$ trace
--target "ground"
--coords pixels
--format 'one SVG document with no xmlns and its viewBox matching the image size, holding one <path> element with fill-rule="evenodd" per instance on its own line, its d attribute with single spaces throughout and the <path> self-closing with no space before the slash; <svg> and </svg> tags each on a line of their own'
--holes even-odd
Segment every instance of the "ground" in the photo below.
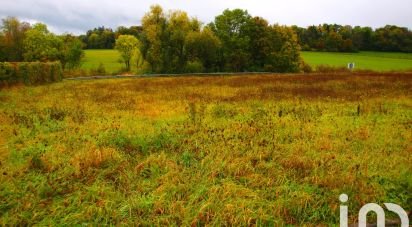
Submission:
<svg viewBox="0 0 412 227">
<path fill-rule="evenodd" d="M 339 194 L 349 194 L 350 221 L 354 222 L 361 205 L 371 202 L 390 202 L 398 204 L 406 210 L 412 210 L 412 143 L 412 74 L 349 74 L 345 75 L 287 75 L 212 77 L 151 78 L 86 81 L 70 81 L 35 87 L 13 87 L 0 90 L 0 174 L 0 224 L 23 225 L 127 224 L 184 225 L 327 225 L 339 223 Z"/>
</svg>

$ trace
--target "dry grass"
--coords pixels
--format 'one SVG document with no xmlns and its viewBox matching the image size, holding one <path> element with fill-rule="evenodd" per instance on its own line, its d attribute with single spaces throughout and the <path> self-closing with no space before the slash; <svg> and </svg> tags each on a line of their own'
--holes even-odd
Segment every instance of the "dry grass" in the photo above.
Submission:
<svg viewBox="0 0 412 227">
<path fill-rule="evenodd" d="M 71 81 L 39 87 L 11 87 L 0 90 L 0 201 L 0 223 L 24 225 L 94 224 L 183 225 L 327 225 L 339 223 L 339 195 L 344 192 L 350 196 L 350 216 L 353 221 L 360 206 L 369 202 L 394 202 L 411 211 L 412 171 L 411 167 L 412 78 L 410 74 L 363 74 L 309 75 L 285 75 L 210 77 L 154 78 L 89 81 Z"/>
</svg>

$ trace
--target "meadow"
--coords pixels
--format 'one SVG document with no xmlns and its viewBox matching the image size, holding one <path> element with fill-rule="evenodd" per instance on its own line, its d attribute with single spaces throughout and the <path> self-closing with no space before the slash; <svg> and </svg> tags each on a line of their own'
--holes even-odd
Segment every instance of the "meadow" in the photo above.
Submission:
<svg viewBox="0 0 412 227">
<path fill-rule="evenodd" d="M 124 65 L 123 63 L 119 62 L 120 58 L 120 53 L 116 50 L 108 50 L 104 49 L 106 50 L 85 50 L 85 55 L 82 64 L 82 69 L 86 70 L 90 70 L 97 69 L 101 63 L 102 64 L 103 64 L 105 69 L 107 73 L 111 74 L 112 73 L 118 72 Z"/>
<path fill-rule="evenodd" d="M 0 224 L 23 225 L 125 224 L 148 225 L 293 225 L 327 225 L 339 223 L 339 194 L 349 194 L 350 221 L 355 222 L 359 208 L 367 202 L 391 202 L 399 204 L 406 210 L 412 210 L 412 78 L 410 74 L 314 75 L 288 75 L 213 77 L 150 78 L 88 81 L 70 81 L 35 87 L 14 86 L 0 90 Z"/>
<path fill-rule="evenodd" d="M 412 70 L 412 54 L 402 53 L 371 52 L 347 53 L 316 52 L 301 52 L 303 59 L 310 65 L 315 68 L 317 66 L 322 65 L 326 65 L 338 67 L 347 67 L 347 63 L 354 62 L 355 64 L 355 69 L 367 70 L 380 71 L 408 71 Z"/>
<path fill-rule="evenodd" d="M 355 62 L 356 66 L 356 69 L 379 71 L 403 71 L 412 70 L 412 54 L 400 53 L 372 52 L 346 53 L 315 52 L 314 52 L 301 52 L 302 58 L 311 66 L 316 70 L 316 66 L 323 65 L 327 65 L 337 67 L 347 67 L 348 62 Z M 125 64 L 119 62 L 120 54 L 115 50 L 85 50 L 85 57 L 83 62 L 82 69 L 88 70 L 97 69 L 101 62 L 103 64 L 108 74 L 119 72 L 124 65 Z"/>
</svg>

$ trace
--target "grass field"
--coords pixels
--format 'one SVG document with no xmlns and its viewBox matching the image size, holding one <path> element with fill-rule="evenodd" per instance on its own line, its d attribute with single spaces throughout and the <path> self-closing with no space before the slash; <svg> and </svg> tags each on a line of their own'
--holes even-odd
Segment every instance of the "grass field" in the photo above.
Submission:
<svg viewBox="0 0 412 227">
<path fill-rule="evenodd" d="M 346 67 L 349 62 L 355 62 L 356 66 L 356 69 L 362 69 L 380 71 L 397 71 L 412 70 L 412 54 L 394 53 L 371 52 L 349 53 L 336 53 L 314 52 L 302 52 L 302 56 L 305 61 L 313 67 L 320 65 L 328 65 L 340 67 Z M 124 64 L 118 62 L 119 58 L 119 53 L 115 50 L 86 50 L 84 62 L 82 68 L 88 70 L 97 68 L 101 62 L 103 63 L 108 73 L 113 73 L 119 71 Z"/>
<path fill-rule="evenodd" d="M 150 225 L 235 225 L 327 225 L 339 223 L 339 194 L 344 193 L 349 195 L 350 222 L 355 222 L 360 206 L 370 202 L 390 202 L 398 204 L 406 210 L 412 210 L 412 77 L 408 74 L 372 75 L 320 75 L 153 78 L 89 81 L 70 81 L 38 87 L 20 87 L 6 88 L 0 91 L 0 225 L 73 225 L 77 224 Z"/>
<path fill-rule="evenodd" d="M 118 51 L 114 50 L 85 50 L 85 56 L 84 61 L 82 64 L 82 68 L 86 70 L 95 69 L 99 67 L 99 66 L 101 62 L 104 66 L 107 73 L 113 73 L 119 71 L 123 66 L 124 68 L 123 63 L 119 63 L 120 56 Z"/>
<path fill-rule="evenodd" d="M 396 53 L 371 52 L 349 53 L 338 53 L 316 52 L 302 52 L 302 57 L 307 63 L 313 67 L 315 67 L 318 65 L 327 65 L 341 67 L 347 67 L 347 63 L 354 62 L 357 70 L 358 69 L 380 71 L 399 71 L 412 70 L 412 54 Z"/>
</svg>

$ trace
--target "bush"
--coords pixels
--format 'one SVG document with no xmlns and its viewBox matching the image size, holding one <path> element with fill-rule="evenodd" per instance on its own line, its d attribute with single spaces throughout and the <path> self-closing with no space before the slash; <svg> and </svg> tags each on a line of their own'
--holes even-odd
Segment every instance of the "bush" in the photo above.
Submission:
<svg viewBox="0 0 412 227">
<path fill-rule="evenodd" d="M 106 75 L 106 70 L 104 64 L 100 62 L 99 66 L 96 68 L 94 68 L 90 69 L 89 74 L 91 76 L 101 76 Z"/>
<path fill-rule="evenodd" d="M 204 68 L 203 64 L 199 61 L 191 61 L 187 63 L 185 70 L 186 73 L 200 73 L 204 72 Z"/>
<path fill-rule="evenodd" d="M 4 62 L 0 62 L 0 83 L 5 84 L 10 84 L 23 83 L 27 85 L 33 85 L 44 84 L 63 80 L 62 79 L 62 67 L 60 62 L 49 62 L 45 63 L 39 62 L 20 62 L 16 63 Z"/>
<path fill-rule="evenodd" d="M 301 70 L 305 73 L 312 73 L 313 71 L 312 67 L 308 64 L 305 62 L 303 62 L 301 66 Z"/>
</svg>

